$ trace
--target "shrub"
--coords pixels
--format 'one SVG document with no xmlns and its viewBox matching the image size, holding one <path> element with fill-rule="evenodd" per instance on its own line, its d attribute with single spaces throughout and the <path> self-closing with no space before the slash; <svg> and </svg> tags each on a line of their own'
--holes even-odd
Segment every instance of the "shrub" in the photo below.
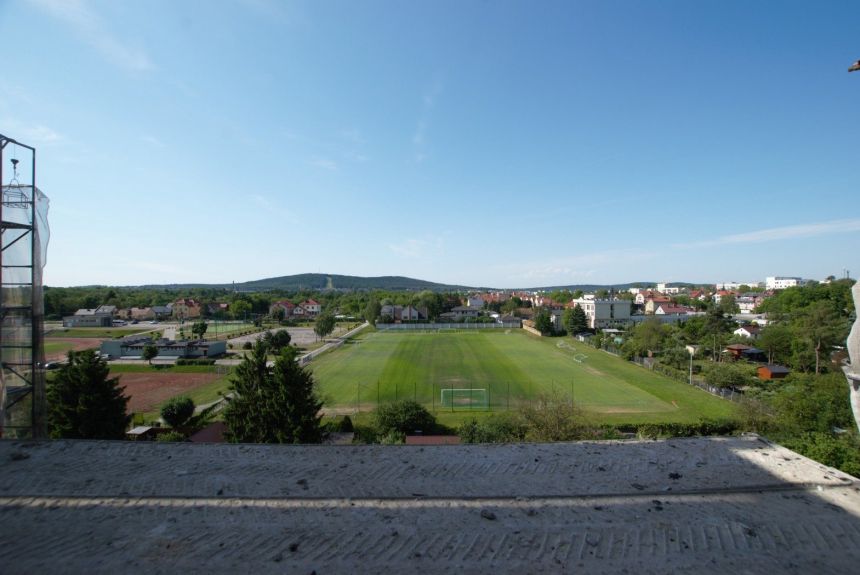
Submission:
<svg viewBox="0 0 860 575">
<path fill-rule="evenodd" d="M 187 366 L 202 365 L 204 366 L 209 365 L 214 365 L 216 360 L 215 359 L 199 358 L 188 359 L 184 358 L 179 358 L 181 359 L 176 360 L 176 365 L 181 366 L 189 365 Z"/>
<path fill-rule="evenodd" d="M 524 407 L 520 411 L 520 416 L 527 429 L 525 439 L 529 441 L 545 442 L 574 440 L 581 436 L 584 430 L 583 412 L 573 403 L 566 399 L 556 395 L 542 395 L 536 405 Z"/>
<path fill-rule="evenodd" d="M 245 350 L 249 350 L 253 348 L 252 342 L 248 341 L 247 341 L 243 344 L 242 349 Z"/>
<path fill-rule="evenodd" d="M 404 444 L 406 438 L 405 434 L 397 431 L 392 430 L 386 434 L 378 438 L 380 444 L 387 445 L 391 445 Z"/>
<path fill-rule="evenodd" d="M 346 414 L 338 423 L 338 427 L 337 431 L 345 433 L 354 432 L 354 427 L 351 418 Z"/>
<path fill-rule="evenodd" d="M 467 443 L 506 443 L 522 441 L 526 437 L 527 427 L 524 421 L 514 413 L 502 413 L 493 415 L 481 421 L 475 419 L 463 422 L 457 430 L 462 442 Z"/>
<path fill-rule="evenodd" d="M 652 439 L 672 437 L 684 437 L 718 435 L 728 435 L 738 430 L 738 423 L 734 420 L 701 420 L 694 423 L 678 423 L 644 424 L 637 427 L 637 435 L 641 438 L 648 439 Z"/>
<path fill-rule="evenodd" d="M 170 431 L 165 433 L 161 433 L 156 436 L 156 441 L 163 442 L 181 442 L 188 441 L 186 437 L 183 433 L 176 431 Z"/>
<path fill-rule="evenodd" d="M 194 415 L 195 405 L 192 399 L 186 396 L 177 396 L 167 401 L 162 407 L 160 411 L 161 416 L 169 426 L 175 428 L 183 425 Z"/>
<path fill-rule="evenodd" d="M 422 405 L 410 400 L 401 400 L 380 406 L 374 413 L 374 421 L 381 435 L 386 435 L 393 431 L 405 434 L 417 431 L 432 431 L 435 427 L 435 418 Z"/>
</svg>

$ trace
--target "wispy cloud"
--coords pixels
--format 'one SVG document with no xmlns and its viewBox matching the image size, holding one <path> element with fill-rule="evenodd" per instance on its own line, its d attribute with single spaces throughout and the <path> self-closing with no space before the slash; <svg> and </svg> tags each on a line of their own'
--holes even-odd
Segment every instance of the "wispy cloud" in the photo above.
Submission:
<svg viewBox="0 0 860 575">
<path fill-rule="evenodd" d="M 723 236 L 714 239 L 681 244 L 673 244 L 677 248 L 688 248 L 707 247 L 723 245 L 757 243 L 804 238 L 835 234 L 856 232 L 860 231 L 860 218 L 855 218 L 771 228 L 742 233 Z"/>
<path fill-rule="evenodd" d="M 26 141 L 44 145 L 59 143 L 64 138 L 58 133 L 49 127 L 42 125 L 38 125 L 22 129 L 22 134 Z"/>
<path fill-rule="evenodd" d="M 441 82 L 436 81 L 430 89 L 423 94 L 421 101 L 421 110 L 412 136 L 413 158 L 414 162 L 421 163 L 430 156 L 427 150 L 428 138 L 428 134 L 430 127 L 432 112 L 443 89 Z"/>
<path fill-rule="evenodd" d="M 53 17 L 66 23 L 84 42 L 88 44 L 101 54 L 105 59 L 122 68 L 133 71 L 147 71 L 156 68 L 149 57 L 143 49 L 127 44 L 110 31 L 109 27 L 96 12 L 89 3 L 84 0 L 28 0 L 33 4 Z"/>
<path fill-rule="evenodd" d="M 318 168 L 330 171 L 335 171 L 339 169 L 337 163 L 329 158 L 323 157 L 313 157 L 307 162 L 311 165 Z"/>
<path fill-rule="evenodd" d="M 581 282 L 595 277 L 599 271 L 604 271 L 608 268 L 616 268 L 628 263 L 641 261 L 653 257 L 653 253 L 638 249 L 622 249 L 578 254 L 543 260 L 529 260 L 525 259 L 516 263 L 494 266 L 500 275 L 509 278 L 510 285 L 519 284 L 525 287 L 530 287 L 540 284 L 561 284 Z"/>
<path fill-rule="evenodd" d="M 364 137 L 360 130 L 353 128 L 341 130 L 341 138 L 352 144 L 363 145 L 367 143 L 367 141 Z"/>
<path fill-rule="evenodd" d="M 444 238 L 441 236 L 436 236 L 426 239 L 421 239 L 409 238 L 397 243 L 388 245 L 389 250 L 402 257 L 410 259 L 418 259 L 441 254 L 444 250 Z"/>
<path fill-rule="evenodd" d="M 154 136 L 149 135 L 145 135 L 140 138 L 143 142 L 157 148 L 164 148 L 165 146 L 164 142 Z"/>
<path fill-rule="evenodd" d="M 291 223 L 295 223 L 299 220 L 293 212 L 280 206 L 276 203 L 271 201 L 267 196 L 255 193 L 250 195 L 250 198 L 254 204 L 268 214 L 276 216 L 279 219 Z"/>
</svg>

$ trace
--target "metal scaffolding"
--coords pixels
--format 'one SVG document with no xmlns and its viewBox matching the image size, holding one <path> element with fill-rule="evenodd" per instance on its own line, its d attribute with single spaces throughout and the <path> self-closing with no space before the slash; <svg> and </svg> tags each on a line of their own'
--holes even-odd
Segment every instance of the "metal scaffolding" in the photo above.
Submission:
<svg viewBox="0 0 860 575">
<path fill-rule="evenodd" d="M 0 183 L 2 187 L 2 200 L 0 204 L 0 234 L 2 241 L 0 252 L 0 367 L 0 435 L 7 437 L 44 437 L 46 433 L 46 402 L 44 366 L 42 270 L 47 242 L 47 199 L 36 187 L 36 149 L 0 134 Z M 8 160 L 11 170 L 6 169 Z"/>
</svg>

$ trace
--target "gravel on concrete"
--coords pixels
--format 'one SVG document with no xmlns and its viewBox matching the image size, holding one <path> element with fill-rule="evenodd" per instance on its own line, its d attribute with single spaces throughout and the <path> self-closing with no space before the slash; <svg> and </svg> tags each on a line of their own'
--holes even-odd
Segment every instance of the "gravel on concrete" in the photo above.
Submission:
<svg viewBox="0 0 860 575">
<path fill-rule="evenodd" d="M 81 441 L 28 442 L 0 440 L 0 564 L 4 573 L 65 572 L 295 572 L 299 573 L 382 572 L 542 573 L 579 571 L 604 573 L 853 572 L 860 563 L 860 485 L 856 479 L 753 435 L 745 437 L 547 444 L 418 446 L 288 446 Z"/>
</svg>

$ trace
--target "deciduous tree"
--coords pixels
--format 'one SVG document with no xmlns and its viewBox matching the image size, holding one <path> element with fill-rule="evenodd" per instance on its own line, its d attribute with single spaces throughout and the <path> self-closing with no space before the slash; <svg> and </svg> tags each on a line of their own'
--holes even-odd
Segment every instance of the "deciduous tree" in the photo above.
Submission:
<svg viewBox="0 0 860 575">
<path fill-rule="evenodd" d="M 322 339 L 331 334 L 335 328 L 336 322 L 335 318 L 331 315 L 327 313 L 323 313 L 315 319 L 314 331 L 317 336 Z"/>
<path fill-rule="evenodd" d="M 156 345 L 152 343 L 149 343 L 143 346 L 141 358 L 147 361 L 150 366 L 151 364 L 151 360 L 158 356 L 158 349 Z"/>
</svg>

